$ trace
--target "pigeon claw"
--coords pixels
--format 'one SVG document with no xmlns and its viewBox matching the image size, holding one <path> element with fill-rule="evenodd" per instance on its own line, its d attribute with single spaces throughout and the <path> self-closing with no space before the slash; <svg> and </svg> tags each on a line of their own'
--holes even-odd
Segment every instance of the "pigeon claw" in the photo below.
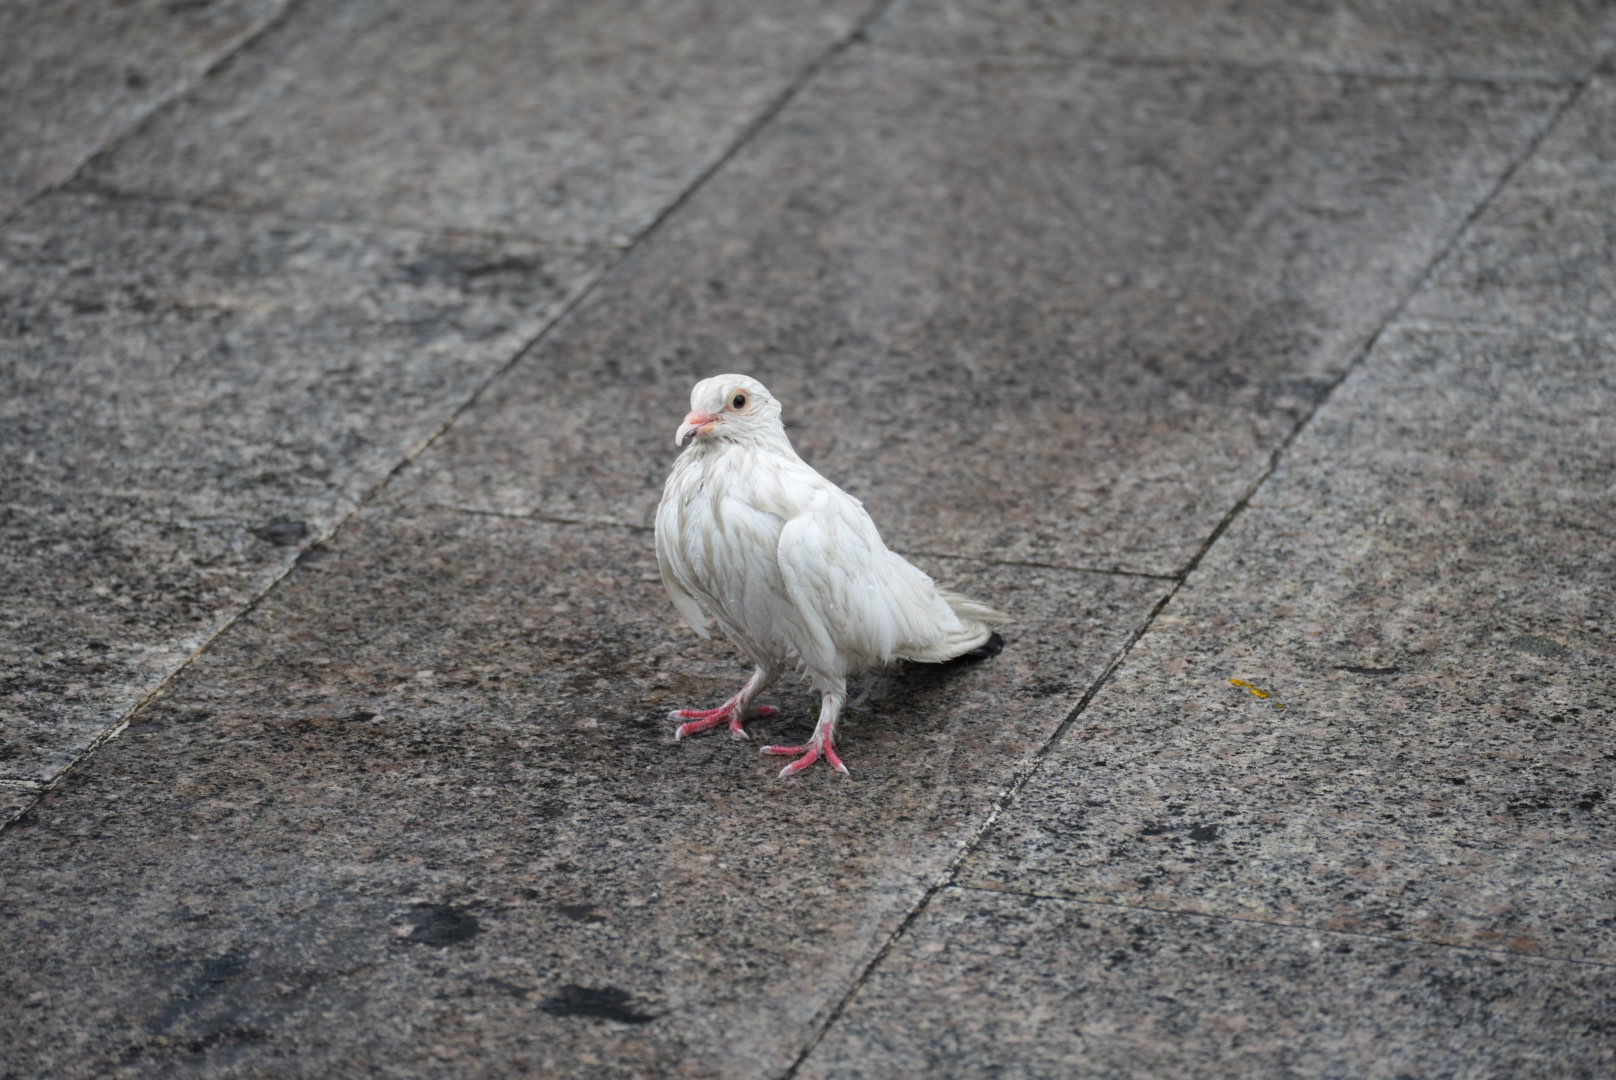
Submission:
<svg viewBox="0 0 1616 1080">
<path fill-rule="evenodd" d="M 796 746 L 786 746 L 772 745 L 762 747 L 761 752 L 765 754 L 786 756 L 799 755 L 796 760 L 785 766 L 779 774 L 780 778 L 788 777 L 804 770 L 822 757 L 835 770 L 845 775 L 850 775 L 845 765 L 836 753 L 833 744 L 827 740 L 822 746 L 812 741 L 808 744 Z"/>
<path fill-rule="evenodd" d="M 675 730 L 675 740 L 680 741 L 687 736 L 725 724 L 729 726 L 732 739 L 748 739 L 749 735 L 744 730 L 743 723 L 746 719 L 771 716 L 778 710 L 771 706 L 755 706 L 743 715 L 732 701 L 713 709 L 703 710 L 674 710 L 669 713 L 669 719 L 686 721 Z"/>
</svg>

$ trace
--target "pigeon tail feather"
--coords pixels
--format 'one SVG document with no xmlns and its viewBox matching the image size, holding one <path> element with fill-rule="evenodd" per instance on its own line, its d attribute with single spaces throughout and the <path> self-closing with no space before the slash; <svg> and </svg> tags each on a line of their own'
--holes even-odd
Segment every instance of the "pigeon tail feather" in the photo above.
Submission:
<svg viewBox="0 0 1616 1080">
<path fill-rule="evenodd" d="M 992 627 L 1010 622 L 1009 616 L 981 602 L 940 587 L 937 592 L 959 620 L 960 626 L 942 639 L 923 648 L 903 651 L 900 655 L 902 659 L 916 662 L 944 663 L 981 648 L 996 636 Z"/>
</svg>

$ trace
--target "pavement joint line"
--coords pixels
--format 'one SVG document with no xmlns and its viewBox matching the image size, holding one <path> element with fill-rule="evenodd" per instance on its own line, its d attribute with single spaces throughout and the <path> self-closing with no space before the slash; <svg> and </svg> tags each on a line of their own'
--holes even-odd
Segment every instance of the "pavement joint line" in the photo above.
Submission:
<svg viewBox="0 0 1616 1080">
<path fill-rule="evenodd" d="M 370 235 L 407 235 L 434 238 L 473 239 L 512 244 L 526 244 L 572 254 L 613 254 L 623 250 L 624 245 L 605 241 L 597 243 L 547 239 L 537 235 L 447 225 L 437 226 L 393 222 L 364 218 L 349 219 L 302 216 L 264 207 L 219 205 L 204 199 L 194 199 L 165 193 L 130 190 L 86 181 L 58 187 L 54 192 L 64 197 L 98 200 L 110 204 L 130 204 L 202 215 L 210 215 L 276 223 L 303 228 L 341 230 Z"/>
<path fill-rule="evenodd" d="M 515 521 L 527 521 L 587 528 L 611 528 L 643 533 L 654 532 L 654 526 L 608 519 L 575 518 L 567 516 L 528 511 L 504 510 L 480 507 L 468 507 L 436 502 L 402 502 L 391 505 L 398 510 L 416 509 L 500 518 Z"/>
<path fill-rule="evenodd" d="M 780 1080 L 793 1080 L 812 1053 L 860 991 L 942 889 L 953 884 L 959 868 L 1035 774 L 1161 614 L 1275 470 L 1284 455 L 1345 380 L 1369 358 L 1385 329 L 1394 325 L 1402 312 L 1439 270 L 1480 215 L 1492 205 L 1526 161 L 1530 160 L 1563 116 L 1580 97 L 1593 77 L 1591 70 L 1572 85 L 1540 129 L 1527 138 L 1526 142 L 1424 267 L 1306 413 L 1271 452 L 1265 468 L 1217 524 L 1180 575 L 1129 635 L 1100 675 L 1032 757 L 1029 765 L 1012 777 L 978 828 L 964 840 L 958 851 L 853 980 L 848 990 L 839 998 Z"/>
<path fill-rule="evenodd" d="M 189 82 L 165 98 L 154 103 L 120 130 L 111 135 L 99 146 L 84 156 L 70 172 L 56 183 L 47 185 L 23 198 L 11 212 L 0 217 L 0 229 L 7 227 L 26 210 L 75 182 L 91 163 L 145 130 L 158 117 L 211 79 L 244 52 L 287 22 L 295 12 L 307 4 L 309 0 L 288 0 L 285 7 L 256 30 L 246 35 L 233 47 L 216 58 Z"/>
<path fill-rule="evenodd" d="M 896 552 L 904 556 L 927 557 L 963 561 L 992 566 L 1040 569 L 1062 572 L 1134 577 L 1153 580 L 1176 581 L 1182 577 L 1180 572 L 1153 572 L 1111 567 L 1051 563 L 1026 560 L 1003 560 L 971 553 L 905 548 Z M 520 521 L 537 521 L 568 526 L 616 528 L 645 533 L 654 532 L 654 526 L 608 519 L 577 518 L 531 511 L 502 510 L 494 508 L 461 506 L 433 501 L 407 502 L 391 504 L 400 511 L 410 508 L 502 518 Z"/>
<path fill-rule="evenodd" d="M 1577 326 L 1546 324 L 1525 328 L 1518 324 L 1497 323 L 1478 320 L 1440 317 L 1400 318 L 1395 326 L 1389 328 L 1400 332 L 1407 331 L 1516 338 L 1525 335 L 1537 338 L 1547 338 L 1569 341 L 1604 342 L 1616 333 L 1616 320 L 1585 320 L 1583 325 Z"/>
<path fill-rule="evenodd" d="M 1336 929 L 1241 915 L 1082 898 L 1068 895 L 1042 893 L 1034 890 L 956 882 L 949 887 L 963 891 L 981 892 L 1128 911 L 1147 911 L 1152 913 L 1236 923 L 1244 923 L 1310 933 L 1358 938 L 1390 943 L 1511 957 L 1547 963 L 1561 963 L 1605 969 L 1616 969 L 1616 962 L 1546 955 L 1519 950 L 1457 943 L 1365 931 Z"/>
<path fill-rule="evenodd" d="M 402 471 L 409 467 L 481 400 L 485 392 L 532 353 L 651 237 L 752 140 L 757 137 L 816 76 L 854 43 L 863 39 L 866 28 L 896 0 L 877 0 L 847 33 L 798 70 L 794 78 L 744 126 L 732 142 L 643 228 L 610 264 L 583 279 L 583 284 L 529 339 L 513 351 L 511 357 L 483 379 L 459 405 L 451 409 L 444 420 L 410 450 L 321 535 L 306 543 L 258 592 L 233 613 L 225 615 L 203 641 L 141 697 L 116 723 L 99 733 L 46 783 L 40 794 L 53 790 L 99 749 L 122 732 L 229 629 L 256 610 L 300 564 L 305 550 L 330 542 L 350 521 L 371 505 Z M 88 157 L 67 178 L 21 203 L 18 212 L 75 179 L 89 162 L 145 128 L 162 108 L 193 90 L 274 27 L 278 27 L 308 0 L 291 0 L 281 14 L 213 64 L 185 91 L 178 93 Z M 0 827 L 2 837 L 17 818 Z M 15 213 L 0 221 L 1 229 L 15 217 Z"/>
<path fill-rule="evenodd" d="M 1181 578 L 1181 572 L 1171 571 L 1149 571 L 1091 565 L 1051 563 L 1033 560 L 1005 560 L 962 552 L 941 551 L 918 549 L 905 549 L 902 554 L 974 562 L 996 566 L 1097 574 L 1109 576 L 1122 576 L 1175 582 Z"/>
<path fill-rule="evenodd" d="M 1598 62 L 1579 72 L 1531 74 L 1479 71 L 1423 72 L 1244 61 L 1227 57 L 1178 57 L 1120 53 L 1013 50 L 949 51 L 907 46 L 876 40 L 870 42 L 872 49 L 888 56 L 939 61 L 972 61 L 1024 68 L 1063 67 L 1084 64 L 1183 71 L 1192 69 L 1257 74 L 1267 73 L 1410 84 L 1470 84 L 1511 86 L 1572 87 L 1598 72 Z"/>
</svg>

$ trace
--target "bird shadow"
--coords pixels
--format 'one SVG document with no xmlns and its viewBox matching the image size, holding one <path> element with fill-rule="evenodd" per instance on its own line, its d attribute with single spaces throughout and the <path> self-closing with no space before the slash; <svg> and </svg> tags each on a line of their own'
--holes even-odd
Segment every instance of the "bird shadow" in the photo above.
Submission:
<svg viewBox="0 0 1616 1080">
<path fill-rule="evenodd" d="M 957 699 L 973 673 L 1003 650 L 1003 640 L 996 632 L 985 646 L 944 663 L 931 664 L 902 661 L 852 680 L 840 724 L 842 730 L 863 728 L 866 732 L 899 731 L 911 734 L 947 728 L 954 710 L 950 699 Z M 780 712 L 773 717 L 751 723 L 748 729 L 770 742 L 803 743 L 812 735 L 818 717 L 818 694 L 790 694 L 791 699 L 800 699 L 805 707 L 798 707 L 797 701 L 779 702 Z"/>
</svg>

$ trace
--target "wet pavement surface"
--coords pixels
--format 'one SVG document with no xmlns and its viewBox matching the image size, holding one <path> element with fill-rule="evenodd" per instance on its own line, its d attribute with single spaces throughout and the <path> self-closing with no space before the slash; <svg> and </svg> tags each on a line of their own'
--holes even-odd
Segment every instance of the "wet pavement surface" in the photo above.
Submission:
<svg viewBox="0 0 1616 1080">
<path fill-rule="evenodd" d="M 1350 4 L 623 3 L 12 4 L 0 24 L 0 576 L 0 1077 L 1603 1077 L 1616 1071 L 1616 406 L 1615 5 Z M 748 743 L 712 734 L 674 743 L 668 709 L 721 702 L 748 674 L 735 652 L 682 626 L 658 583 L 649 525 L 692 382 L 728 370 L 768 383 L 805 458 L 866 503 L 889 542 L 941 581 L 1013 613 L 1002 654 L 976 666 L 894 668 L 856 681 L 838 741 L 851 777 L 816 768 L 785 781 L 757 746 L 806 738 L 817 704 L 802 679 L 783 680 Z"/>
</svg>

